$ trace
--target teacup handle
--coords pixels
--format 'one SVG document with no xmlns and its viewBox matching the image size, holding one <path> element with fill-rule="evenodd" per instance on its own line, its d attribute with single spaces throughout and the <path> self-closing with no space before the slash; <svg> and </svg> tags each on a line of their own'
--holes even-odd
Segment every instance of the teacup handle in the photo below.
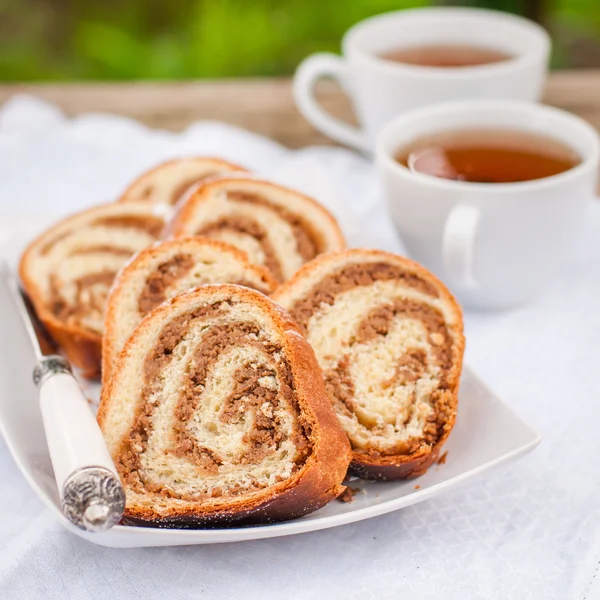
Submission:
<svg viewBox="0 0 600 600">
<path fill-rule="evenodd" d="M 480 210 L 471 205 L 459 204 L 452 209 L 445 222 L 442 243 L 442 261 L 445 273 L 449 284 L 465 290 L 474 290 L 477 286 L 477 282 L 474 276 L 474 265 L 475 243 L 481 215 Z"/>
<path fill-rule="evenodd" d="M 314 89 L 318 81 L 324 77 L 330 77 L 337 81 L 343 89 L 347 90 L 349 78 L 349 68 L 343 58 L 331 53 L 318 53 L 309 57 L 302 62 L 295 73 L 293 84 L 294 99 L 301 113 L 313 126 L 334 140 L 363 152 L 368 152 L 367 142 L 363 132 L 359 128 L 352 126 L 345 122 L 326 113 L 317 102 L 314 95 Z"/>
</svg>

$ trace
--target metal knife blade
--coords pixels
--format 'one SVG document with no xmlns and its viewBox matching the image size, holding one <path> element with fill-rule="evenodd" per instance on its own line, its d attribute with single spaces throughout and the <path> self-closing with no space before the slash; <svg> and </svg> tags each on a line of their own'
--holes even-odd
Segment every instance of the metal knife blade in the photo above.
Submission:
<svg viewBox="0 0 600 600">
<path fill-rule="evenodd" d="M 17 311 L 23 322 L 37 359 L 39 360 L 45 356 L 55 354 L 56 350 L 54 343 L 45 328 L 39 320 L 28 297 L 22 291 L 16 278 L 3 260 L 0 267 L 1 276 L 9 290 L 14 301 Z"/>
</svg>

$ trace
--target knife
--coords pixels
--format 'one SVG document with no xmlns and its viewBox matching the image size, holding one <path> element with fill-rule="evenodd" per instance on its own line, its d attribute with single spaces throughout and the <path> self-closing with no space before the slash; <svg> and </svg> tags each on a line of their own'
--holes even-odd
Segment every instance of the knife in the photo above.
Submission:
<svg viewBox="0 0 600 600">
<path fill-rule="evenodd" d="M 47 442 L 61 501 L 62 512 L 73 524 L 84 530 L 94 532 L 106 530 L 118 523 L 122 516 L 125 506 L 125 493 L 99 426 L 89 406 L 88 401 L 76 379 L 67 360 L 53 352 L 54 346 L 12 273 L 4 263 L 0 263 L 0 274 L 14 301 L 15 307 L 24 324 L 36 356 L 33 378 L 39 392 L 40 405 Z"/>
</svg>

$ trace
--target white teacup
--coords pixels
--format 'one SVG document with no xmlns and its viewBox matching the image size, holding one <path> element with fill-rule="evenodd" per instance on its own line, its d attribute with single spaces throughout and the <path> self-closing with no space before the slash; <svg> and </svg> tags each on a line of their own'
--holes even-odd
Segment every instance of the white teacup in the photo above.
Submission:
<svg viewBox="0 0 600 600">
<path fill-rule="evenodd" d="M 352 27 L 345 35 L 342 43 L 343 57 L 326 53 L 312 55 L 299 66 L 294 79 L 294 99 L 305 118 L 324 134 L 341 143 L 366 152 L 372 151 L 377 134 L 394 117 L 403 112 L 431 103 L 470 98 L 497 98 L 530 101 L 538 101 L 544 85 L 550 48 L 549 36 L 543 28 L 525 19 L 496 11 L 456 8 L 429 8 L 399 11 L 370 18 Z M 425 67 L 391 62 L 380 57 L 381 53 L 405 47 L 423 46 L 428 44 L 454 44 L 478 46 L 500 50 L 514 57 L 505 61 L 478 66 L 454 68 Z M 324 112 L 314 97 L 314 88 L 318 80 L 324 77 L 331 77 L 337 80 L 351 98 L 361 127 L 356 128 Z"/>
<path fill-rule="evenodd" d="M 403 114 L 388 124 L 377 140 L 376 162 L 391 216 L 411 256 L 440 276 L 466 305 L 497 308 L 518 305 L 534 297 L 554 275 L 576 239 L 597 189 L 600 142 L 596 130 L 582 119 L 558 109 L 529 103 L 508 101 L 473 100 L 434 105 Z M 504 128 L 549 136 L 576 151 L 581 156 L 581 163 L 555 176 L 517 183 L 476 183 L 443 179 L 413 171 L 393 159 L 397 152 L 418 138 L 440 132 L 478 128 L 485 130 Z"/>
</svg>

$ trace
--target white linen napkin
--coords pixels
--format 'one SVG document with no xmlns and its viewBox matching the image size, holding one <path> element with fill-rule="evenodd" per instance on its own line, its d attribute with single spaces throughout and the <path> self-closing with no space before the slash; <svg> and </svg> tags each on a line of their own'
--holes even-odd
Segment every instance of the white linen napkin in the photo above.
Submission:
<svg viewBox="0 0 600 600">
<path fill-rule="evenodd" d="M 595 206 L 576 253 L 543 296 L 530 305 L 509 312 L 466 313 L 467 361 L 493 388 L 542 433 L 544 440 L 534 453 L 437 498 L 385 516 L 329 530 L 285 538 L 212 546 L 123 550 L 96 547 L 66 532 L 57 524 L 25 482 L 0 439 L 0 599 L 118 598 L 225 598 L 230 599 L 405 598 L 409 600 L 540 599 L 587 600 L 600 597 L 600 408 L 598 368 L 600 351 L 600 208 Z M 198 122 L 179 134 L 151 130 L 136 122 L 114 116 L 90 114 L 67 120 L 58 109 L 32 97 L 16 96 L 0 109 L 0 242 L 19 236 L 19 226 L 30 231 L 32 220 L 42 227 L 48 219 L 114 198 L 133 176 L 163 159 L 186 154 L 209 154 L 223 157 L 314 194 L 339 217 L 353 244 L 403 251 L 385 213 L 371 164 L 353 153 L 337 148 L 309 148 L 293 152 L 257 135 L 220 123 Z M 289 182 L 289 173 L 307 172 L 306 180 Z"/>
</svg>

